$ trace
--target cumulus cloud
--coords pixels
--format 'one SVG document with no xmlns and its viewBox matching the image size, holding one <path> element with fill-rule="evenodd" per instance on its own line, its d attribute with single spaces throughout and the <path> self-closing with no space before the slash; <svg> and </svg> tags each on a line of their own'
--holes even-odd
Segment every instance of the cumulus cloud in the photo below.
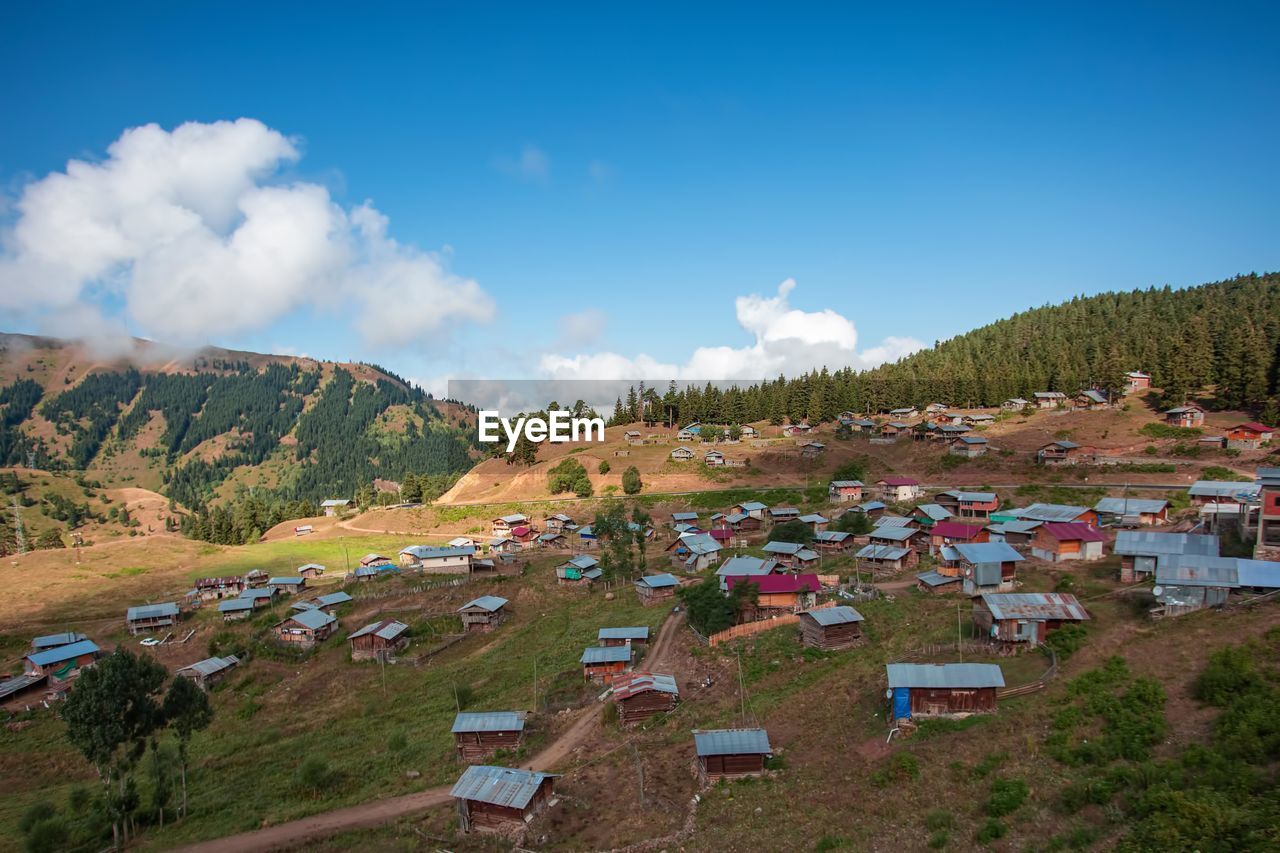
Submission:
<svg viewBox="0 0 1280 853">
<path fill-rule="evenodd" d="M 526 144 L 517 157 L 501 157 L 496 160 L 496 165 L 499 170 L 522 179 L 537 182 L 543 182 L 549 179 L 551 168 L 550 158 L 546 152 L 534 144 Z"/>
<path fill-rule="evenodd" d="M 754 343 L 744 347 L 716 346 L 696 348 L 683 364 L 661 362 L 645 354 L 630 357 L 610 352 L 571 355 L 549 354 L 542 356 L 539 366 L 543 373 L 556 378 L 609 379 L 666 378 L 716 380 L 769 378 L 780 374 L 792 376 L 823 366 L 833 369 L 848 367 L 863 369 L 896 359 L 922 348 L 925 344 L 910 337 L 889 337 L 873 347 L 859 351 L 857 330 L 851 320 L 830 309 L 808 312 L 791 307 L 789 298 L 796 285 L 793 279 L 783 281 L 772 298 L 754 294 L 738 297 L 735 302 L 737 323 L 754 338 Z"/>
<path fill-rule="evenodd" d="M 346 211 L 319 184 L 282 180 L 281 171 L 301 157 L 295 141 L 253 119 L 242 120 L 184 124 L 168 132 L 154 124 L 125 130 L 100 162 L 71 161 L 66 168 L 27 185 L 13 206 L 15 221 L 0 233 L 0 308 L 31 316 L 53 331 L 70 315 L 78 329 L 120 327 L 94 306 L 105 301 L 120 304 L 124 315 L 145 333 L 198 345 L 217 335 L 232 335 L 264 328 L 307 303 L 349 313 L 366 340 L 395 344 L 412 342 L 420 332 L 493 317 L 494 303 L 476 282 L 450 274 L 440 256 L 404 246 L 387 236 L 387 218 L 367 203 Z"/>
</svg>

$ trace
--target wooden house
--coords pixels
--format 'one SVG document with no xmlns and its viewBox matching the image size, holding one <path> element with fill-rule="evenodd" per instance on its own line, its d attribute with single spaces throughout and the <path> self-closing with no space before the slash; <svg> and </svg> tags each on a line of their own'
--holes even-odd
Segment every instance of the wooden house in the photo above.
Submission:
<svg viewBox="0 0 1280 853">
<path fill-rule="evenodd" d="M 1248 422 L 1231 427 L 1226 434 L 1226 447 L 1233 449 L 1248 450 L 1257 449 L 1272 440 L 1275 430 L 1272 428 L 1257 422 Z"/>
<path fill-rule="evenodd" d="M 1058 593 L 986 593 L 974 599 L 973 620 L 980 633 L 995 642 L 1008 643 L 1026 643 L 1034 646 L 1044 642 L 1048 634 L 1065 624 L 1081 622 L 1090 619 L 1087 612 L 1074 595 Z"/>
<path fill-rule="evenodd" d="M 1110 401 L 1106 395 L 1095 389 L 1086 389 L 1077 394 L 1073 401 L 1073 408 L 1087 410 L 1102 410 L 1110 407 Z"/>
<path fill-rule="evenodd" d="M 1155 574 L 1157 564 L 1161 558 L 1180 555 L 1215 557 L 1219 555 L 1219 538 L 1215 535 L 1145 531 L 1118 531 L 1112 550 L 1121 557 L 1120 581 L 1131 585 Z"/>
<path fill-rule="evenodd" d="M 924 503 L 916 506 L 912 512 L 912 516 L 920 527 L 928 529 L 939 522 L 948 520 L 954 517 L 953 513 L 945 507 L 935 503 Z"/>
<path fill-rule="evenodd" d="M 920 481 L 909 477 L 894 476 L 879 480 L 876 484 L 879 491 L 879 498 L 886 503 L 904 503 L 918 499 L 922 494 Z"/>
<path fill-rule="evenodd" d="M 1024 557 L 1006 543 L 986 542 L 984 543 L 958 544 L 950 547 L 956 556 L 954 565 L 959 568 L 964 592 L 971 596 L 989 592 L 1005 592 L 1015 588 L 1017 563 L 1023 561 Z"/>
<path fill-rule="evenodd" d="M 352 596 L 344 591 L 338 591 L 321 595 L 312 600 L 293 603 L 292 610 L 298 610 L 317 608 L 329 612 L 341 605 L 353 601 Z"/>
<path fill-rule="evenodd" d="M 815 458 L 825 452 L 826 446 L 821 442 L 810 440 L 799 445 L 801 456 L 804 458 Z"/>
<path fill-rule="evenodd" d="M 671 525 L 673 529 L 681 525 L 691 525 L 696 527 L 699 521 L 699 515 L 695 512 L 673 512 L 671 515 Z"/>
<path fill-rule="evenodd" d="M 1005 686 L 1002 670 L 998 664 L 968 663 L 933 664 L 895 663 L 886 665 L 888 689 L 891 700 L 891 718 L 894 722 L 931 717 L 958 717 L 996 712 L 997 691 Z"/>
<path fill-rule="evenodd" d="M 968 524 L 952 521 L 938 521 L 928 531 L 930 553 L 936 556 L 942 547 L 965 543 L 977 543 L 989 541 L 990 536 L 986 527 L 980 524 Z"/>
<path fill-rule="evenodd" d="M 864 484 L 857 480 L 833 480 L 829 485 L 829 499 L 834 502 L 841 503 L 856 503 L 862 500 Z"/>
<path fill-rule="evenodd" d="M 986 438 L 979 436 L 961 436 L 950 440 L 947 451 L 951 455 L 961 456 L 967 458 L 974 458 L 984 455 L 988 448 L 988 442 Z"/>
<path fill-rule="evenodd" d="M 668 573 L 644 576 L 635 581 L 637 596 L 644 605 L 649 606 L 673 599 L 679 586 L 679 581 L 675 576 Z"/>
<path fill-rule="evenodd" d="M 806 646 L 828 651 L 846 649 L 860 644 L 863 639 L 861 628 L 862 615 L 848 605 L 810 610 L 800 613 L 800 634 L 802 643 Z"/>
<path fill-rule="evenodd" d="M 629 444 L 635 445 L 644 443 L 642 433 L 638 430 L 627 430 L 624 434 L 624 440 Z"/>
<path fill-rule="evenodd" d="M 909 434 L 911 430 L 911 425 L 901 421 L 889 421 L 879 426 L 876 432 L 876 439 L 880 442 L 894 442 Z"/>
<path fill-rule="evenodd" d="M 75 642 L 32 651 L 24 660 L 24 674 L 28 676 L 43 677 L 65 681 L 69 680 L 82 669 L 93 665 L 101 654 L 101 650 L 92 640 L 82 639 Z"/>
<path fill-rule="evenodd" d="M 991 524 L 987 528 L 988 538 L 984 541 L 1002 542 L 1019 549 L 1030 549 L 1037 529 L 1045 522 L 1025 519 L 1014 519 Z"/>
<path fill-rule="evenodd" d="M 904 421 L 916 417 L 919 413 L 917 409 L 913 406 L 894 408 L 888 412 L 888 415 L 895 420 Z"/>
<path fill-rule="evenodd" d="M 320 507 L 326 517 L 335 517 L 345 510 L 352 502 L 346 499 L 328 499 L 321 502 Z"/>
<path fill-rule="evenodd" d="M 175 675 L 179 677 L 188 678 L 203 690 L 207 691 L 226 678 L 240 663 L 239 658 L 233 654 L 225 657 L 214 656 L 197 662 L 177 670 Z"/>
<path fill-rule="evenodd" d="M 1100 499 L 1094 507 L 1100 522 L 1129 527 L 1161 525 L 1167 522 L 1168 501 L 1161 499 L 1121 498 L 1108 497 Z"/>
<path fill-rule="evenodd" d="M 592 556 L 580 553 L 554 569 L 559 586 L 570 586 L 586 588 L 602 577 L 603 573 L 599 566 L 599 560 Z"/>
<path fill-rule="evenodd" d="M 821 587 L 815 574 L 792 574 L 788 573 L 753 576 L 736 575 L 725 577 L 728 591 L 745 584 L 755 587 L 755 601 L 746 600 L 741 603 L 740 621 L 744 622 L 759 621 L 780 615 L 793 614 L 813 607 Z"/>
<path fill-rule="evenodd" d="M 962 587 L 962 580 L 957 572 L 945 573 L 940 569 L 936 569 L 916 574 L 916 588 L 925 593 L 936 595 L 960 591 Z"/>
<path fill-rule="evenodd" d="M 533 546 L 538 536 L 538 531 L 533 525 L 522 525 L 511 528 L 510 537 L 522 550 Z"/>
<path fill-rule="evenodd" d="M 758 501 L 750 501 L 737 504 L 730 508 L 730 513 L 744 514 L 760 521 L 764 520 L 766 514 L 769 508 L 766 504 Z"/>
<path fill-rule="evenodd" d="M 678 429 L 676 436 L 677 441 L 694 441 L 699 440 L 702 428 L 700 423 L 695 422 L 684 427 Z"/>
<path fill-rule="evenodd" d="M 316 608 L 294 613 L 275 625 L 273 629 L 277 641 L 302 648 L 310 648 L 328 638 L 337 630 L 338 622 L 335 617 L 317 608 Z"/>
<path fill-rule="evenodd" d="M 277 576 L 269 579 L 267 585 L 281 594 L 290 595 L 300 593 L 306 586 L 306 582 L 305 578 L 296 576 Z"/>
<path fill-rule="evenodd" d="M 467 633 L 491 631 L 500 625 L 510 615 L 506 609 L 507 599 L 492 595 L 484 595 L 465 604 L 457 610 L 461 618 L 463 631 Z"/>
<path fill-rule="evenodd" d="M 490 540 L 487 547 L 490 554 L 497 555 L 510 555 L 515 554 L 522 550 L 520 545 L 514 540 L 509 537 L 502 537 Z M 589 528 L 583 528 L 584 531 Z"/>
<path fill-rule="evenodd" d="M 772 559 L 785 568 L 800 571 L 813 568 L 817 565 L 819 556 L 816 552 L 809 550 L 807 546 L 797 543 L 772 541 L 765 544 L 763 549 L 768 559 Z"/>
<path fill-rule="evenodd" d="M 636 725 L 660 713 L 669 713 L 675 709 L 679 700 L 679 691 L 673 675 L 640 672 L 616 676 L 612 683 L 611 697 L 617 709 L 619 723 L 624 726 Z"/>
<path fill-rule="evenodd" d="M 268 573 L 260 569 L 254 569 L 244 575 L 244 577 L 247 587 L 251 589 L 261 588 L 265 585 L 269 577 Z"/>
<path fill-rule="evenodd" d="M 522 513 L 515 513 L 496 518 L 491 521 L 491 537 L 496 539 L 507 538 L 512 538 L 511 531 L 516 527 L 529 525 L 530 519 Z"/>
<path fill-rule="evenodd" d="M 625 626 L 599 628 L 597 640 L 600 646 L 619 646 L 630 645 L 634 647 L 643 647 L 649 642 L 650 630 L 647 626 Z"/>
<path fill-rule="evenodd" d="M 811 546 L 820 552 L 835 553 L 846 553 L 854 547 L 856 540 L 853 534 L 848 532 L 827 530 L 816 534 Z"/>
<path fill-rule="evenodd" d="M 1170 426 L 1185 428 L 1197 428 L 1203 426 L 1206 412 L 1196 404 L 1189 404 L 1172 408 L 1163 413 L 1165 423 Z"/>
<path fill-rule="evenodd" d="M 1096 511 L 1090 507 L 1041 503 L 1031 504 L 1028 508 L 1009 512 L 1022 519 L 1046 522 L 1073 522 L 1086 524 L 1098 527 L 1098 516 Z"/>
<path fill-rule="evenodd" d="M 776 560 L 759 558 L 747 555 L 736 555 L 726 559 L 715 569 L 721 591 L 728 591 L 728 580 L 733 577 L 757 577 L 769 575 L 781 568 Z"/>
<path fill-rule="evenodd" d="M 670 453 L 670 458 L 675 461 L 685 461 L 692 460 L 695 456 L 694 450 L 686 446 L 680 446 L 673 449 Z"/>
<path fill-rule="evenodd" d="M 383 555 L 371 552 L 361 557 L 358 561 L 358 565 L 365 568 L 390 565 L 394 562 L 391 559 Z"/>
<path fill-rule="evenodd" d="M 926 414 L 940 414 L 948 410 L 949 406 L 946 404 L 938 402 L 934 402 L 927 405 L 924 410 Z"/>
<path fill-rule="evenodd" d="M 1106 537 L 1098 529 L 1086 524 L 1071 522 L 1047 522 L 1041 524 L 1035 531 L 1031 547 L 1032 556 L 1051 562 L 1074 561 L 1093 561 L 1103 559 L 1105 555 L 1104 545 Z"/>
<path fill-rule="evenodd" d="M 755 427 L 750 424 L 744 424 L 740 426 L 740 434 L 743 439 L 753 439 L 759 437 L 759 432 Z"/>
<path fill-rule="evenodd" d="M 717 450 L 712 450 L 705 453 L 703 460 L 704 464 L 709 467 L 720 467 L 725 465 L 725 457 L 723 453 Z"/>
<path fill-rule="evenodd" d="M 876 526 L 868 535 L 868 540 L 871 545 L 894 547 L 904 547 L 919 551 L 927 551 L 930 537 L 926 532 L 916 527 L 906 525 L 887 524 Z"/>
<path fill-rule="evenodd" d="M 1038 448 L 1036 455 L 1036 460 L 1039 464 L 1055 466 L 1060 465 L 1072 465 L 1081 462 L 1086 454 L 1085 449 L 1075 442 L 1064 440 L 1056 440 Z"/>
<path fill-rule="evenodd" d="M 128 608 L 126 616 L 127 628 L 132 635 L 170 628 L 177 624 L 180 617 L 180 609 L 177 603 L 170 602 L 166 603 L 142 605 Z"/>
<path fill-rule="evenodd" d="M 1012 412 L 1020 412 L 1032 404 L 1027 399 L 1016 397 L 1003 401 L 1000 406 L 1001 410 Z"/>
<path fill-rule="evenodd" d="M 888 572 L 893 572 L 914 567 L 918 562 L 918 555 L 916 551 L 908 547 L 868 544 L 859 550 L 855 556 L 860 564 L 879 571 Z"/>
<path fill-rule="evenodd" d="M 459 712 L 456 716 L 451 731 L 454 737 L 456 758 L 465 762 L 473 762 L 489 758 L 502 749 L 511 752 L 520 748 L 525 730 L 526 716 L 525 712 L 505 711 L 501 712 Z"/>
<path fill-rule="evenodd" d="M 409 641 L 407 625 L 396 620 L 386 619 L 368 624 L 353 632 L 348 636 L 352 661 L 374 660 L 385 661 L 394 659 L 397 654 L 407 648 Z"/>
<path fill-rule="evenodd" d="M 1063 405 L 1067 399 L 1064 393 L 1056 391 L 1033 392 L 1033 397 L 1036 408 L 1043 409 L 1049 409 L 1056 408 Z"/>
<path fill-rule="evenodd" d="M 768 521 L 773 525 L 795 520 L 802 516 L 799 508 L 778 506 L 769 508 L 766 513 Z"/>
<path fill-rule="evenodd" d="M 799 516 L 798 520 L 810 527 L 815 534 L 825 531 L 830 524 L 830 520 L 820 514 L 814 513 Z"/>
<path fill-rule="evenodd" d="M 243 576 L 227 576 L 225 577 L 212 577 L 198 579 L 195 584 L 195 588 L 201 601 L 208 602 L 237 597 L 249 586 Z"/>
<path fill-rule="evenodd" d="M 803 423 L 786 424 L 782 429 L 783 435 L 789 437 L 795 437 L 808 435 L 811 431 L 810 424 L 801 422 Z"/>
<path fill-rule="evenodd" d="M 1261 491 L 1260 485 L 1252 481 L 1217 481 L 1206 480 L 1194 482 L 1187 490 L 1191 503 L 1202 507 L 1208 505 L 1241 507 L 1257 502 Z"/>
<path fill-rule="evenodd" d="M 720 780 L 763 775 L 766 761 L 773 753 L 765 729 L 724 729 L 720 730 L 695 730 L 693 734 L 700 778 L 706 783 L 714 783 Z"/>
<path fill-rule="evenodd" d="M 222 617 L 224 623 L 246 620 L 251 616 L 257 600 L 248 597 L 237 598 L 224 600 L 218 604 L 218 610 Z"/>
<path fill-rule="evenodd" d="M 537 814 L 554 802 L 554 775 L 502 767 L 474 765 L 467 768 L 450 792 L 455 801 L 462 832 L 487 831 L 506 833 L 522 831 Z"/>
<path fill-rule="evenodd" d="M 684 534 L 666 547 L 672 565 L 690 573 L 702 571 L 714 564 L 722 547 L 713 537 L 706 533 Z"/>
<path fill-rule="evenodd" d="M 538 535 L 535 540 L 535 544 L 537 548 L 545 550 L 564 550 L 568 548 L 568 539 L 563 533 L 557 532 L 545 532 Z"/>
<path fill-rule="evenodd" d="M 1141 371 L 1129 371 L 1125 377 L 1125 393 L 1129 394 L 1148 389 L 1151 387 L 1151 376 Z"/>
<path fill-rule="evenodd" d="M 633 653 L 630 643 L 619 646 L 590 646 L 585 649 L 580 658 L 583 668 L 583 675 L 586 680 L 603 684 L 610 684 L 614 677 L 631 669 Z"/>
<path fill-rule="evenodd" d="M 761 529 L 761 519 L 742 513 L 733 513 L 722 518 L 723 526 L 737 533 L 745 533 Z"/>
<path fill-rule="evenodd" d="M 954 515 L 961 518 L 987 518 L 990 514 L 998 509 L 999 503 L 996 493 L 958 490 L 949 490 L 941 493 L 935 498 L 935 502 L 949 511 Z"/>
</svg>

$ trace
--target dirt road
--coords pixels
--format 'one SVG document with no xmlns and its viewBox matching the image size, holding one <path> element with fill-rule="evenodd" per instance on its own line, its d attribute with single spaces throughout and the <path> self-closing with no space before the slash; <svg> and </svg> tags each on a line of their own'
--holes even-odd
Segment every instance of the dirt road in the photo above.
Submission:
<svg viewBox="0 0 1280 853">
<path fill-rule="evenodd" d="M 329 811 L 298 820 L 179 848 L 184 853 L 247 853 L 272 850 L 350 830 L 383 825 L 432 807 L 448 804 L 451 786 L 440 786 L 416 793 Z M 600 724 L 600 705 L 594 701 L 580 711 L 563 734 L 530 760 L 520 765 L 521 769 L 545 771 L 553 768 L 569 757 L 575 748 L 586 742 Z M 683 620 L 683 614 L 671 613 L 663 623 L 648 658 L 653 669 L 658 668 L 674 643 L 674 638 Z"/>
</svg>

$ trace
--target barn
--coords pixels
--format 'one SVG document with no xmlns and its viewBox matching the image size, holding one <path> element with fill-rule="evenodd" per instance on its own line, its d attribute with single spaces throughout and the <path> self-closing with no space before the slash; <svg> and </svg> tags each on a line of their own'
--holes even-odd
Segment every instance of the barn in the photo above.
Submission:
<svg viewBox="0 0 1280 853">
<path fill-rule="evenodd" d="M 853 608 L 846 605 L 800 612 L 800 636 L 804 645 L 824 650 L 837 650 L 850 648 L 861 643 L 863 639 L 861 628 L 863 617 Z"/>
<path fill-rule="evenodd" d="M 773 754 L 765 729 L 723 729 L 719 730 L 697 730 L 693 731 L 700 777 L 706 782 L 715 782 L 720 780 L 763 775 L 766 759 Z"/>
<path fill-rule="evenodd" d="M 240 660 L 235 654 L 224 657 L 211 657 L 197 662 L 177 670 L 176 675 L 182 677 L 190 679 L 202 689 L 206 691 L 224 679 L 235 668 L 240 664 Z"/>
<path fill-rule="evenodd" d="M 465 633 L 491 631 L 503 622 L 509 614 L 506 608 L 508 600 L 499 596 L 487 595 L 472 600 L 458 609 Z"/>
<path fill-rule="evenodd" d="M 409 642 L 407 624 L 391 619 L 385 619 L 364 626 L 350 634 L 348 638 L 351 649 L 352 661 L 375 660 L 385 661 L 394 658 L 397 653 L 405 649 Z"/>
<path fill-rule="evenodd" d="M 526 719 L 524 712 L 505 711 L 501 712 L 461 712 L 457 714 L 451 730 L 455 741 L 455 754 L 458 759 L 469 762 L 485 759 L 500 750 L 514 751 L 519 748 L 523 738 Z"/>
<path fill-rule="evenodd" d="M 657 575 L 645 576 L 635 581 L 635 586 L 637 594 L 642 603 L 647 606 L 659 603 L 674 598 L 679 582 L 677 578 L 669 573 L 665 573 Z"/>
<path fill-rule="evenodd" d="M 679 700 L 679 692 L 674 676 L 654 673 L 637 672 L 617 676 L 612 683 L 612 697 L 618 712 L 618 720 L 623 726 L 636 725 L 659 713 L 667 713 L 675 709 Z"/>
<path fill-rule="evenodd" d="M 972 663 L 934 664 L 895 663 L 886 666 L 889 693 L 892 701 L 891 719 L 895 721 L 927 717 L 952 717 L 995 712 L 997 701 L 996 691 L 1006 685 L 999 665 Z"/>
<path fill-rule="evenodd" d="M 975 598 L 973 609 L 973 620 L 982 635 L 996 642 L 1007 643 L 1027 643 L 1033 646 L 1044 642 L 1048 634 L 1065 624 L 1086 621 L 1091 617 L 1074 595 L 1058 593 L 988 593 Z"/>
<path fill-rule="evenodd" d="M 477 765 L 468 767 L 451 790 L 451 796 L 455 799 L 461 829 L 466 833 L 474 830 L 505 832 L 522 829 L 543 809 L 554 803 L 554 781 L 556 775 L 502 767 Z"/>
<path fill-rule="evenodd" d="M 141 632 L 147 632 L 174 626 L 179 619 L 180 609 L 175 602 L 137 606 L 128 608 L 126 618 L 128 628 L 131 634 L 136 635 Z"/>
<path fill-rule="evenodd" d="M 284 643 L 309 648 L 326 639 L 336 631 L 338 623 L 335 617 L 318 609 L 310 609 L 291 615 L 275 625 L 274 631 L 278 640 Z"/>
<path fill-rule="evenodd" d="M 608 684 L 618 675 L 630 669 L 633 654 L 630 643 L 619 646 L 595 646 L 587 647 L 582 654 L 580 660 L 583 666 L 583 674 L 585 679 L 598 683 Z"/>
</svg>

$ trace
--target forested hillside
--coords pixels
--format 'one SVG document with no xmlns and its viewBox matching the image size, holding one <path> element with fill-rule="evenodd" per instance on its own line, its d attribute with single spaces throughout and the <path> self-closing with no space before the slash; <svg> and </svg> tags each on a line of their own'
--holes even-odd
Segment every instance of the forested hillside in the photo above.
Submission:
<svg viewBox="0 0 1280 853">
<path fill-rule="evenodd" d="M 654 421 L 733 423 L 792 420 L 829 421 L 842 411 L 873 413 L 893 407 L 941 402 L 963 407 L 994 406 L 1006 399 L 1048 389 L 1073 394 L 1086 387 L 1120 391 L 1127 370 L 1148 371 L 1168 402 L 1175 404 L 1195 395 L 1213 409 L 1274 409 L 1280 375 L 1280 274 L 1249 275 L 1188 289 L 1163 288 L 1076 298 L 1067 303 L 1029 310 L 940 343 L 929 349 L 871 371 L 821 371 L 744 388 L 635 389 L 619 406 L 613 422 Z"/>
<path fill-rule="evenodd" d="M 235 483 L 237 473 L 276 459 L 287 474 L 262 491 L 255 503 L 269 507 L 288 503 L 312 505 L 327 497 L 355 497 L 378 480 L 393 482 L 413 481 L 413 494 L 439 493 L 472 464 L 472 433 L 456 416 L 452 423 L 426 394 L 385 371 L 366 365 L 348 367 L 304 360 L 199 359 L 188 369 L 147 370 L 125 365 L 105 369 L 95 365 L 77 377 L 76 359 L 45 340 L 41 349 L 0 352 L 0 360 L 13 380 L 0 386 L 0 463 L 107 477 L 109 461 L 133 453 L 152 474 L 158 469 L 159 486 L 172 502 L 192 510 L 204 510 L 224 483 Z"/>
</svg>

